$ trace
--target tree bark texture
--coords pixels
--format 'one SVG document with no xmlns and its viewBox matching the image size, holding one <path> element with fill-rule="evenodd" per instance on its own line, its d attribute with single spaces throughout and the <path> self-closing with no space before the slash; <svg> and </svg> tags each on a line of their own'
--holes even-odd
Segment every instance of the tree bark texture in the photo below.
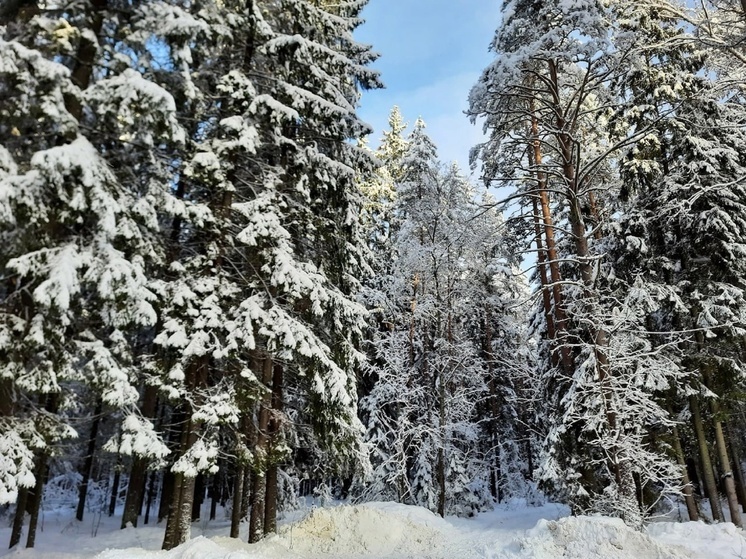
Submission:
<svg viewBox="0 0 746 559">
<path fill-rule="evenodd" d="M 26 547 L 32 549 L 35 545 L 36 534 L 43 495 L 43 491 L 48 469 L 48 455 L 45 453 L 41 453 L 38 458 L 35 474 L 36 478 L 36 484 L 34 488 L 29 512 L 30 516 Z"/>
<path fill-rule="evenodd" d="M 76 518 L 79 522 L 83 520 L 89 482 L 92 471 L 94 455 L 96 448 L 96 444 L 103 406 L 103 402 L 99 399 L 96 404 L 88 442 L 87 451 L 82 469 L 82 479 L 79 488 L 79 495 L 76 513 Z"/>
<path fill-rule="evenodd" d="M 179 472 L 174 474 L 174 487 L 162 549 L 168 550 L 188 541 L 190 537 L 195 480 L 195 476 L 187 476 Z M 184 443 L 184 452 L 196 442 L 197 434 L 193 427 L 190 419 L 184 427 L 183 439 Z"/>
<path fill-rule="evenodd" d="M 171 549 L 189 540 L 191 531 L 192 513 L 194 501 L 196 474 L 188 476 L 178 471 L 174 477 L 174 489 L 162 549 Z M 184 419 L 180 439 L 180 449 L 179 456 L 184 456 L 195 443 L 198 437 L 198 426 L 193 423 L 192 419 L 193 409 L 191 403 L 184 403 Z M 195 393 L 198 386 L 205 386 L 207 379 L 207 369 L 208 365 L 206 359 L 199 359 L 189 365 L 185 384 L 190 393 Z"/>
<path fill-rule="evenodd" d="M 719 497 L 713 469 L 705 436 L 700 407 L 698 399 L 694 396 L 690 396 L 689 401 L 693 425 L 697 439 L 699 455 L 702 466 L 702 475 L 710 504 L 714 521 L 720 522 L 724 521 L 724 517 Z"/>
<path fill-rule="evenodd" d="M 269 423 L 272 400 L 272 393 L 273 361 L 271 356 L 265 356 L 262 368 L 262 382 L 266 389 L 259 405 L 258 422 L 256 436 L 254 474 L 252 493 L 252 503 L 249 526 L 249 543 L 256 543 L 264 536 L 264 527 L 266 488 L 268 441 L 267 431 Z"/>
<path fill-rule="evenodd" d="M 743 512 L 746 512 L 746 486 L 743 473 L 740 448 L 738 443 L 738 439 L 734 435 L 730 421 L 724 423 L 727 440 L 728 445 L 731 451 L 731 456 L 734 467 L 733 470 L 735 479 L 738 498 L 740 504 Z"/>
<path fill-rule="evenodd" d="M 12 548 L 20 543 L 28 499 L 29 493 L 29 489 L 21 487 L 23 488 L 19 488 L 16 504 L 16 508 L 11 533 L 9 548 Z"/>
<path fill-rule="evenodd" d="M 276 533 L 277 528 L 278 474 L 278 458 L 276 449 L 280 440 L 280 435 L 282 427 L 283 401 L 283 382 L 284 366 L 276 362 L 273 367 L 272 390 L 272 409 L 268 426 L 268 461 L 266 483 L 264 534 Z"/>
<path fill-rule="evenodd" d="M 242 517 L 242 505 L 244 490 L 244 472 L 245 466 L 238 464 L 234 478 L 233 491 L 230 536 L 232 538 L 239 538 L 239 532 L 240 524 Z"/>
<path fill-rule="evenodd" d="M 115 471 L 113 480 L 112 487 L 108 509 L 108 515 L 109 517 L 113 516 L 115 512 L 118 499 L 119 488 L 121 476 L 120 466 L 120 462 L 118 459 Z"/>
<path fill-rule="evenodd" d="M 554 303 L 554 323 L 560 355 L 560 361 L 565 372 L 569 373 L 573 369 L 572 356 L 566 343 L 567 327 L 567 318 L 564 310 L 559 261 L 554 232 L 554 227 L 547 187 L 547 177 L 545 172 L 540 170 L 543 163 L 543 156 L 539 134 L 539 123 L 533 98 L 530 105 L 531 118 L 532 150 L 533 162 L 537 169 L 537 187 L 541 212 L 541 218 L 546 244 L 546 257 L 549 267 Z"/>
<path fill-rule="evenodd" d="M 715 434 L 715 440 L 718 457 L 722 470 L 723 483 L 725 491 L 732 522 L 738 527 L 742 527 L 741 511 L 739 505 L 735 487 L 734 476 L 731 466 L 727 447 L 721 421 L 718 418 L 720 414 L 719 403 L 713 398 L 709 399 Z"/>
<path fill-rule="evenodd" d="M 675 424 L 672 430 L 673 442 L 673 446 L 677 461 L 681 469 L 682 475 L 682 489 L 688 514 L 690 521 L 699 521 L 699 513 L 693 496 L 692 485 L 688 474 L 684 455 L 681 443 L 679 430 Z"/>
</svg>

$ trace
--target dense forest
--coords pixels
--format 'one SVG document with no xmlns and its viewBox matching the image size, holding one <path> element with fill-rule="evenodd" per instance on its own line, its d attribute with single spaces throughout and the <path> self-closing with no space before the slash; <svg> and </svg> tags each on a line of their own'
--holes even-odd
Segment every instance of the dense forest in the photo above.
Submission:
<svg viewBox="0 0 746 559">
<path fill-rule="evenodd" d="M 471 515 L 506 499 L 567 502 L 575 514 L 600 513 L 635 526 L 682 503 L 691 519 L 740 522 L 746 503 L 743 463 L 746 435 L 746 0 L 506 0 L 490 49 L 495 57 L 470 92 L 468 116 L 486 135 L 471 153 L 478 185 L 456 166 L 442 162 L 421 118 L 409 124 L 395 107 L 376 149 L 367 147 L 372 130 L 356 115 L 362 93 L 382 87 L 373 47 L 353 38 L 367 0 L 3 0 L 0 10 L 0 518 L 13 526 L 10 545 L 34 546 L 43 501 L 66 495 L 79 521 L 94 511 L 121 515 L 121 526 L 165 523 L 165 550 L 189 540 L 191 522 L 224 508 L 231 516 L 231 537 L 246 520 L 251 543 L 276 530 L 278 513 L 306 498 L 397 502 L 425 507 L 441 515 Z"/>
</svg>

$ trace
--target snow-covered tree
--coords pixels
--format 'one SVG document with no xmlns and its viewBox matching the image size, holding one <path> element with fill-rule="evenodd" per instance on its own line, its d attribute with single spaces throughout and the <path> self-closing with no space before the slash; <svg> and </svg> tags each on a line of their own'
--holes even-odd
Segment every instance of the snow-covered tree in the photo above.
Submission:
<svg viewBox="0 0 746 559">
<path fill-rule="evenodd" d="M 84 14 L 72 14 L 69 20 L 51 20 L 45 15 L 34 15 L 19 36 L 2 39 L 3 126 L 8 128 L 3 153 L 1 208 L 3 251 L 2 267 L 8 280 L 3 284 L 3 377 L 11 397 L 12 421 L 20 421 L 20 435 L 37 454 L 28 546 L 33 546 L 37 515 L 50 455 L 54 453 L 55 443 L 76 434 L 63 418 L 76 406 L 76 385 L 93 392 L 107 408 L 130 414 L 137 412 L 138 376 L 134 361 L 134 335 L 156 324 L 155 297 L 148 285 L 148 265 L 163 256 L 157 238 L 156 213 L 150 202 L 110 167 L 107 156 L 126 150 L 124 136 L 152 147 L 158 141 L 178 143 L 184 135 L 175 120 L 173 99 L 165 90 L 127 73 L 96 81 L 78 66 L 90 55 L 86 49 L 91 39 Z M 97 121 L 96 114 L 118 115 L 118 129 L 113 134 Z M 18 518 L 22 520 L 27 491 L 19 495 Z M 17 521 L 12 540 L 17 544 L 21 524 Z M 138 121 L 131 118 L 134 103 L 138 105 Z"/>
<path fill-rule="evenodd" d="M 519 0 L 505 4 L 504 19 L 491 46 L 497 55 L 471 93 L 471 115 L 484 118 L 488 138 L 473 154 L 484 162 L 487 180 L 515 185 L 530 222 L 524 228 L 537 244 L 539 278 L 541 282 L 543 329 L 549 339 L 549 359 L 541 378 L 546 403 L 541 422 L 547 428 L 540 474 L 555 489 L 561 488 L 579 511 L 597 509 L 622 516 L 636 524 L 641 516 L 635 493 L 636 474 L 650 475 L 650 482 L 671 488 L 673 470 L 662 456 L 650 470 L 643 469 L 650 457 L 638 442 L 637 425 L 645 424 L 650 416 L 664 422 L 667 415 L 655 398 L 655 391 L 676 378 L 673 370 L 667 378 L 664 367 L 655 368 L 664 378 L 652 374 L 641 401 L 632 401 L 630 387 L 640 385 L 635 373 L 646 360 L 646 340 L 624 341 L 641 326 L 628 316 L 637 317 L 607 285 L 607 220 L 615 204 L 618 182 L 615 173 L 620 152 L 646 135 L 646 128 L 624 130 L 616 136 L 605 124 L 621 101 L 613 87 L 616 78 L 625 72 L 631 47 L 614 41 L 619 22 L 613 7 L 601 2 L 539 2 Z M 630 363 L 616 343 L 640 349 Z"/>
<path fill-rule="evenodd" d="M 381 282 L 385 304 L 380 307 L 386 327 L 374 334 L 373 387 L 363 402 L 374 469 L 372 478 L 363 495 L 367 498 L 391 498 L 429 508 L 443 515 L 447 512 L 465 514 L 484 506 L 491 501 L 487 453 L 492 452 L 479 418 L 501 412 L 486 403 L 496 384 L 510 382 L 499 378 L 493 352 L 483 348 L 484 331 L 506 317 L 493 310 L 492 317 L 480 305 L 510 292 L 510 277 L 497 272 L 506 254 L 499 228 L 500 221 L 492 210 L 483 212 L 472 189 L 456 167 L 441 170 L 434 145 L 426 134 L 424 123 L 419 119 L 407 140 L 409 146 L 397 164 L 402 170 L 393 214 L 397 224 L 389 253 L 397 256 Z M 487 316 L 488 327 L 480 318 Z M 513 402 L 502 402 L 508 408 Z"/>
<path fill-rule="evenodd" d="M 677 408 L 688 403 L 714 518 L 722 518 L 716 485 L 703 429 L 699 393 L 707 396 L 721 472 L 732 471 L 720 416 L 728 409 L 731 391 L 738 391 L 743 367 L 740 347 L 744 317 L 743 271 L 744 189 L 743 125 L 745 118 L 741 84 L 736 85 L 737 63 L 732 74 L 722 69 L 722 57 L 729 54 L 728 46 L 712 49 L 715 27 L 703 25 L 695 36 L 686 26 L 699 16 L 682 4 L 673 2 L 654 6 L 631 4 L 621 10 L 635 65 L 620 87 L 630 103 L 619 117 L 618 126 L 651 129 L 644 139 L 627 152 L 622 169 L 624 191 L 629 197 L 621 222 L 617 275 L 653 293 L 648 326 L 654 332 L 669 332 L 668 337 L 678 340 L 675 367 L 692 374 L 688 387 L 671 405 Z M 734 522 L 741 523 L 733 478 L 726 475 L 725 488 Z"/>
<path fill-rule="evenodd" d="M 376 74 L 364 67 L 372 58 L 367 47 L 351 39 L 362 4 L 323 5 L 302 0 L 278 3 L 258 2 L 216 7 L 230 25 L 217 39 L 219 56 L 207 60 L 215 66 L 201 69 L 200 74 L 210 73 L 215 79 L 193 83 L 209 103 L 204 121 L 192 131 L 193 148 L 178 180 L 182 199 L 203 202 L 204 214 L 199 221 L 188 215 L 178 223 L 179 267 L 158 288 L 165 305 L 163 327 L 155 342 L 167 350 L 157 365 L 163 388 L 173 390 L 169 397 L 189 403 L 181 412 L 194 419 L 176 464 L 200 441 L 214 445 L 220 429 L 213 429 L 200 418 L 214 415 L 214 396 L 227 391 L 242 400 L 242 419 L 228 414 L 236 439 L 236 454 L 246 457 L 253 473 L 250 540 L 254 541 L 274 528 L 278 467 L 288 454 L 283 442 L 292 430 L 282 411 L 286 397 L 304 414 L 297 421 L 315 427 L 308 440 L 327 448 L 338 463 L 358 458 L 361 429 L 355 414 L 355 368 L 361 357 L 355 345 L 362 332 L 364 309 L 353 301 L 363 266 L 355 179 L 372 171 L 373 158 L 350 142 L 361 138 L 369 129 L 354 116 L 359 87 L 377 87 Z M 188 536 L 189 506 L 187 502 L 177 527 L 167 533 L 166 547 L 174 546 Z M 176 472 L 184 494 L 190 496 L 197 469 L 182 470 Z M 244 46 L 236 55 L 225 55 L 226 41 Z"/>
</svg>

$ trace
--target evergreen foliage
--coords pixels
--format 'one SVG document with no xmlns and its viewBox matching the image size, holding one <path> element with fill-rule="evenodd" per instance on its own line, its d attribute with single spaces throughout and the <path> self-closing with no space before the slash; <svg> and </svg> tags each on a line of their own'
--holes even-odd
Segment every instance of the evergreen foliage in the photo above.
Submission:
<svg viewBox="0 0 746 559">
<path fill-rule="evenodd" d="M 441 160 L 421 118 L 410 129 L 396 106 L 377 150 L 366 147 L 371 129 L 356 114 L 363 90 L 381 88 L 373 50 L 354 38 L 366 0 L 206 0 L 202 2 L 86 0 L 69 4 L 5 1 L 0 6 L 0 508 L 12 517 L 11 548 L 19 544 L 28 517 L 26 547 L 33 547 L 45 493 L 73 489 L 79 522 L 88 511 L 122 513 L 122 527 L 167 519 L 163 548 L 185 542 L 206 498 L 230 507 L 232 537 L 247 518 L 251 543 L 275 531 L 278 512 L 305 497 L 397 500 L 445 514 L 469 515 L 514 497 L 535 503 L 545 495 L 571 504 L 573 512 L 615 515 L 636 526 L 682 498 L 693 521 L 702 514 L 697 500 L 708 497 L 713 520 L 723 520 L 721 492 L 737 525 L 746 494 L 742 465 L 746 275 L 746 19 L 743 0 L 573 1 L 506 0 L 491 48 L 495 56 L 470 93 L 469 117 L 484 124 L 485 140 L 471 152 L 487 184 L 513 190 L 504 205 Z"/>
</svg>

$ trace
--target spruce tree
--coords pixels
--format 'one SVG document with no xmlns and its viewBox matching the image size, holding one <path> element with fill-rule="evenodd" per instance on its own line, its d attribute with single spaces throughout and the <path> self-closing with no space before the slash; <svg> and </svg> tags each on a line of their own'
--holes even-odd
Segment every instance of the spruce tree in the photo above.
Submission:
<svg viewBox="0 0 746 559">
<path fill-rule="evenodd" d="M 380 279 L 382 304 L 377 309 L 386 328 L 377 329 L 373 337 L 372 388 L 362 401 L 372 450 L 373 476 L 363 494 L 365 498 L 389 498 L 426 507 L 442 515 L 447 513 L 470 514 L 491 502 L 489 483 L 491 453 L 489 438 L 496 435 L 480 428 L 480 418 L 492 416 L 493 424 L 506 428 L 505 447 L 511 446 L 507 436 L 512 427 L 511 399 L 500 402 L 497 393 L 510 382 L 498 379 L 493 340 L 483 341 L 489 328 L 497 335 L 496 321 L 506 320 L 508 316 L 487 311 L 486 316 L 477 302 L 510 299 L 512 276 L 500 274 L 506 253 L 499 218 L 493 211 L 480 208 L 473 190 L 456 167 L 441 169 L 435 147 L 425 132 L 424 122 L 418 120 L 407 140 L 407 148 L 400 160 L 391 162 L 401 170 L 392 218 L 396 222 L 389 251 L 396 259 L 385 266 L 390 271 Z M 488 405 L 490 390 L 496 396 Z M 505 343 L 518 342 L 510 336 Z M 505 424 L 497 416 L 509 418 Z M 482 343 L 490 344 L 486 352 Z"/>
</svg>

